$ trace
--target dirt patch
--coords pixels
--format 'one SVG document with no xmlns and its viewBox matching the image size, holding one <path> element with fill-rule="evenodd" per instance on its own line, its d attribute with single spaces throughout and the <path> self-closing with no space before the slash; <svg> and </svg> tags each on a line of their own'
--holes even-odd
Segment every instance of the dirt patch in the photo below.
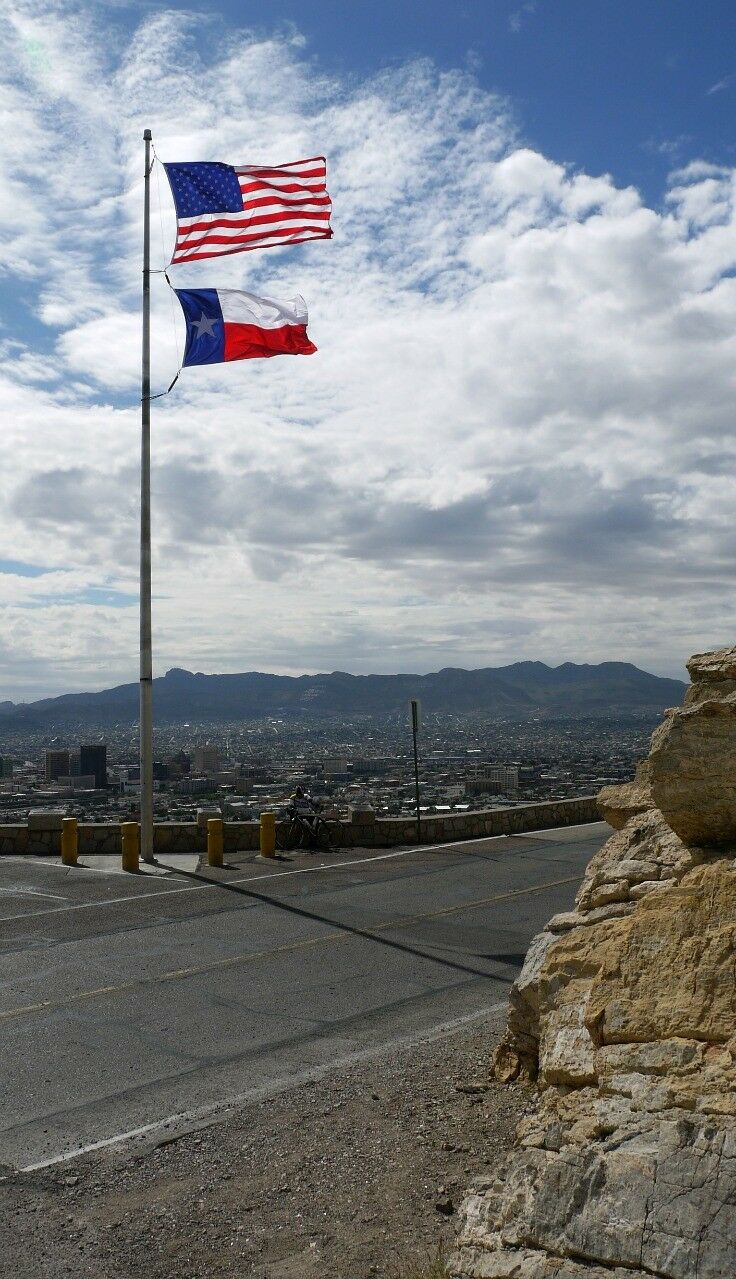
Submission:
<svg viewBox="0 0 736 1279">
<path fill-rule="evenodd" d="M 434 1255 L 440 1240 L 452 1240 L 454 1210 L 473 1172 L 496 1166 L 512 1142 L 513 1130 L 529 1099 L 528 1090 L 503 1088 L 489 1079 L 488 1066 L 500 1027 L 497 1020 L 357 1066 L 241 1109 L 226 1121 L 180 1137 L 140 1155 L 132 1147 L 87 1156 L 42 1172 L 8 1175 L 0 1184 L 0 1272 L 21 1279 L 59 1279 L 70 1274 L 105 1279 L 242 1279 L 358 1279 L 397 1275 L 414 1257 Z"/>
</svg>

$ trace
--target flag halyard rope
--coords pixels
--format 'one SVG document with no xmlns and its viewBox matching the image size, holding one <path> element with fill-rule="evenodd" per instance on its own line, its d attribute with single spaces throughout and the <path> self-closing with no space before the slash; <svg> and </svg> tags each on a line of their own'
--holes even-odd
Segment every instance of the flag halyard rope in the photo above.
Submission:
<svg viewBox="0 0 736 1279">
<path fill-rule="evenodd" d="M 163 398 L 172 391 L 182 371 L 182 364 L 176 324 L 176 309 L 173 296 L 174 291 L 168 276 L 166 267 L 158 269 L 149 269 L 149 274 L 163 274 L 171 291 L 172 323 L 177 362 L 177 372 L 166 390 L 162 392 L 144 397 L 149 402 Z M 154 145 L 151 141 L 153 156 L 148 171 L 149 176 L 158 160 L 158 166 L 156 170 L 158 205 L 162 245 L 162 257 L 165 261 L 166 255 L 159 173 L 162 163 L 156 153 Z"/>
</svg>

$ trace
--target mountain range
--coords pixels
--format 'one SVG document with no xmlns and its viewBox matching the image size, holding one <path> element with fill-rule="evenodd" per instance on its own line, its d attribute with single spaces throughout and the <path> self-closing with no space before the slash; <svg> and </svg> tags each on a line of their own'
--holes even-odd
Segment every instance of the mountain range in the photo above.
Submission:
<svg viewBox="0 0 736 1279">
<path fill-rule="evenodd" d="M 207 675 L 174 668 L 152 682 L 155 723 L 224 722 L 268 716 L 335 715 L 405 713 L 409 697 L 419 697 L 425 712 L 481 713 L 525 719 L 536 715 L 549 719 L 573 716 L 656 713 L 681 702 L 685 684 L 678 680 L 654 676 L 629 663 L 607 662 L 593 665 L 566 663 L 553 668 L 541 662 L 525 661 L 502 667 L 475 669 L 447 668 L 425 675 L 406 674 L 358 676 L 342 672 L 291 677 L 258 672 Z M 68 694 L 27 703 L 0 702 L 0 727 L 15 728 L 131 724 L 138 719 L 138 682 L 96 692 Z"/>
</svg>

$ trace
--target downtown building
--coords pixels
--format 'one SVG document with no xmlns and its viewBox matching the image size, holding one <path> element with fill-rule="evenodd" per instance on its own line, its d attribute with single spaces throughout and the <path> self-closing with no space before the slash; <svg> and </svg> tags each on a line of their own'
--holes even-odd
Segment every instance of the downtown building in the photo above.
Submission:
<svg viewBox="0 0 736 1279">
<path fill-rule="evenodd" d="M 80 762 L 79 768 L 80 774 L 86 777 L 93 776 L 95 789 L 104 789 L 108 786 L 107 767 L 107 744 L 103 743 L 81 744 L 79 756 Z"/>
</svg>

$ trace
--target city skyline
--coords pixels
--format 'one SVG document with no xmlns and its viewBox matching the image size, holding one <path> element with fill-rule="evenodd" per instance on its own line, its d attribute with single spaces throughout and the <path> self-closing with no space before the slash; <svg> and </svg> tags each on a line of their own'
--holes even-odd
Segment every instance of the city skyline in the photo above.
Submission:
<svg viewBox="0 0 736 1279">
<path fill-rule="evenodd" d="M 137 666 L 137 497 L 142 131 L 151 126 L 161 159 L 286 160 L 324 151 L 334 203 L 334 242 L 179 268 L 175 283 L 304 293 L 319 354 L 309 361 L 268 361 L 266 368 L 191 369 L 153 411 L 154 673 L 168 669 L 391 672 L 540 661 L 629 660 L 658 674 L 681 676 L 684 656 L 730 639 L 732 370 L 736 309 L 733 239 L 734 150 L 726 129 L 736 87 L 722 53 L 735 19 L 725 5 L 667 20 L 671 7 L 602 6 L 598 24 L 574 0 L 565 19 L 542 4 L 501 3 L 451 23 L 436 4 L 417 6 L 358 6 L 354 31 L 325 0 L 302 19 L 293 4 L 276 4 L 269 25 L 246 6 L 115 6 L 11 0 L 0 20 L 8 56 L 1 76 L 14 125 L 0 140 L 9 185 L 1 206 L 3 390 L 7 418 L 0 551 L 0 697 L 18 701 L 134 680 Z M 154 390 L 163 390 L 175 372 L 183 334 L 161 277 L 154 277 Z M 173 212 L 163 172 L 152 175 L 157 268 L 173 245 Z M 560 68 L 573 66 L 566 97 L 559 97 Z"/>
</svg>

